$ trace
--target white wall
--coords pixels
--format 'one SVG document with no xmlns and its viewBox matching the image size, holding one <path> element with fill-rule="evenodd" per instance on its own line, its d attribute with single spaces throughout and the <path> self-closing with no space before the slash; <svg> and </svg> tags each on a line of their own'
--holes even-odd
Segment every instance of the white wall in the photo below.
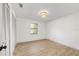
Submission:
<svg viewBox="0 0 79 59">
<path fill-rule="evenodd" d="M 72 14 L 58 19 L 47 22 L 47 35 L 48 37 L 47 38 L 53 41 L 58 42 L 65 45 L 69 46 L 73 48 L 79 49 L 79 11 L 78 13 Z"/>
<path fill-rule="evenodd" d="M 17 43 L 21 42 L 25 42 L 34 40 L 45 39 L 45 34 L 46 36 L 45 31 L 46 33 L 45 28 L 45 23 L 43 22 L 33 20 L 29 19 L 25 19 L 17 18 L 16 23 L 16 33 Z M 38 25 L 38 34 L 32 35 L 34 34 L 30 34 L 30 24 L 32 23 L 37 23 Z"/>
</svg>

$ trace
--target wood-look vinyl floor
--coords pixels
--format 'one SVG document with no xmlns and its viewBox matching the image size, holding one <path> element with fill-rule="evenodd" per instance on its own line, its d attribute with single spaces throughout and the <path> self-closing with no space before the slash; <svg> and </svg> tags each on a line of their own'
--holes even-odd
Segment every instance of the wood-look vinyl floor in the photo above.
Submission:
<svg viewBox="0 0 79 59">
<path fill-rule="evenodd" d="M 40 40 L 29 42 L 19 43 L 17 44 L 14 52 L 14 56 L 79 56 L 79 51 L 75 49 L 71 48 L 68 47 L 58 43 L 45 39 L 44 40 Z"/>
</svg>

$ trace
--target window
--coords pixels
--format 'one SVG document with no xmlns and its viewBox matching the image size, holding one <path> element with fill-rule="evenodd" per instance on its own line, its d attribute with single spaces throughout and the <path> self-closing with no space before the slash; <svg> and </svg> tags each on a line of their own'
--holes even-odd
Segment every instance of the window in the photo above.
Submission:
<svg viewBox="0 0 79 59">
<path fill-rule="evenodd" d="M 30 30 L 31 34 L 38 34 L 38 24 L 34 23 L 32 23 L 31 26 L 31 32 Z"/>
</svg>

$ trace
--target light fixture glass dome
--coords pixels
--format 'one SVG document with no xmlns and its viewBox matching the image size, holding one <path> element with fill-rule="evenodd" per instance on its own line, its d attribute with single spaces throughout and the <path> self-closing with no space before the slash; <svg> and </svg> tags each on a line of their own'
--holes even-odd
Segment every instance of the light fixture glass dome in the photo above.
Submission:
<svg viewBox="0 0 79 59">
<path fill-rule="evenodd" d="M 44 18 L 48 16 L 48 11 L 46 10 L 41 10 L 40 12 L 39 10 L 39 15 L 43 18 Z"/>
</svg>

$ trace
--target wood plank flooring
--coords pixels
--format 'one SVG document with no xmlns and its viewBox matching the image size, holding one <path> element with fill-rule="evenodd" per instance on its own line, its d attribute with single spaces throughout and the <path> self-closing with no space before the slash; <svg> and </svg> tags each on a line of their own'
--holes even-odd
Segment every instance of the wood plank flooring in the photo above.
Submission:
<svg viewBox="0 0 79 59">
<path fill-rule="evenodd" d="M 71 48 L 68 47 L 58 43 L 45 39 L 44 40 L 40 40 L 29 42 L 19 43 L 17 44 L 14 52 L 14 56 L 79 56 L 79 51 L 75 49 Z"/>
</svg>

